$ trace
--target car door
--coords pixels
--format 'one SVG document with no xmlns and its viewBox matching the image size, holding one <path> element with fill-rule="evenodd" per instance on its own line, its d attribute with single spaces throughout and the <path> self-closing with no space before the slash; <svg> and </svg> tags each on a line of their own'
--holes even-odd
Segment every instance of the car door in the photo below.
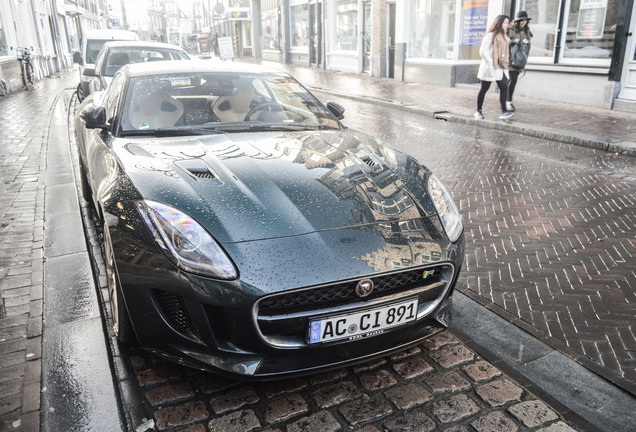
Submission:
<svg viewBox="0 0 636 432">
<path fill-rule="evenodd" d="M 92 191 L 95 204 L 98 205 L 103 194 L 117 174 L 117 163 L 112 154 L 112 143 L 114 139 L 114 133 L 118 127 L 118 114 L 126 81 L 126 74 L 115 74 L 111 84 L 99 99 L 99 103 L 105 108 L 106 118 L 108 125 L 108 129 L 86 129 L 85 142 L 83 146 L 84 155 L 80 148 L 80 154 L 85 162 L 85 169 L 88 181 Z"/>
</svg>

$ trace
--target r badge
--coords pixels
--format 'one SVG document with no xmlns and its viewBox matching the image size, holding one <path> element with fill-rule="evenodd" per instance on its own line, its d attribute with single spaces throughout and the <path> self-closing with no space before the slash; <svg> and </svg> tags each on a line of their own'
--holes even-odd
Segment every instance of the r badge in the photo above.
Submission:
<svg viewBox="0 0 636 432">
<path fill-rule="evenodd" d="M 360 281 L 359 281 L 356 287 L 355 291 L 358 296 L 362 298 L 366 297 L 372 293 L 374 286 L 373 281 L 369 279 L 364 279 Z"/>
</svg>

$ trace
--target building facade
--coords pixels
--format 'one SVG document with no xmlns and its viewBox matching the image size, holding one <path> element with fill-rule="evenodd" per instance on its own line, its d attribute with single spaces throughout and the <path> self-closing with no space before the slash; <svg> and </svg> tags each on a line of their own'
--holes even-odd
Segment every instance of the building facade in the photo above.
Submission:
<svg viewBox="0 0 636 432">
<path fill-rule="evenodd" d="M 479 48 L 483 34 L 497 15 L 504 14 L 514 17 L 517 11 L 526 11 L 531 19 L 529 25 L 534 36 L 526 73 L 517 88 L 516 94 L 576 104 L 636 112 L 636 10 L 633 0 L 251 0 L 253 14 L 253 50 L 256 57 L 276 61 L 300 64 L 345 72 L 362 73 L 405 81 L 448 86 L 478 83 L 476 75 L 480 59 Z"/>
<path fill-rule="evenodd" d="M 104 13 L 106 6 L 105 0 L 11 0 L 0 2 L 0 96 L 23 87 L 18 48 L 28 48 L 31 52 L 31 60 L 37 80 L 48 76 L 72 65 L 74 51 L 79 51 L 82 33 L 93 28 L 101 28 L 108 14 Z"/>
</svg>

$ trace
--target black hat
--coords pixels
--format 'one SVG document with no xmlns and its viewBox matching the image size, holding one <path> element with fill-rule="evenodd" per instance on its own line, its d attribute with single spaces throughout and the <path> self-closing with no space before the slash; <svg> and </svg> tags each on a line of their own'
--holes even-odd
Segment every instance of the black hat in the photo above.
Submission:
<svg viewBox="0 0 636 432">
<path fill-rule="evenodd" d="M 525 19 L 525 20 L 529 21 L 532 19 L 530 18 L 529 18 L 526 11 L 519 11 L 516 16 L 516 17 L 513 22 L 515 22 L 520 21 Z"/>
</svg>

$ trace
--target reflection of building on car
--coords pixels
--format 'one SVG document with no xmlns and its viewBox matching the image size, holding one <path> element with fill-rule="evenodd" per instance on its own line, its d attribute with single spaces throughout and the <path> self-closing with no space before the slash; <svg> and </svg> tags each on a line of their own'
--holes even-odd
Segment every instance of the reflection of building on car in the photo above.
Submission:
<svg viewBox="0 0 636 432">
<path fill-rule="evenodd" d="M 75 121 L 83 197 L 94 205 L 103 227 L 106 276 L 112 309 L 112 324 L 121 343 L 138 343 L 145 349 L 182 364 L 246 378 L 267 378 L 308 373 L 360 362 L 412 346 L 449 326 L 451 299 L 464 256 L 463 226 L 457 208 L 439 180 L 419 162 L 360 132 L 347 129 L 340 123 L 344 110 L 336 104 L 324 105 L 286 73 L 247 66 L 188 61 L 122 66 L 107 89 L 90 97 L 80 106 Z"/>
</svg>

